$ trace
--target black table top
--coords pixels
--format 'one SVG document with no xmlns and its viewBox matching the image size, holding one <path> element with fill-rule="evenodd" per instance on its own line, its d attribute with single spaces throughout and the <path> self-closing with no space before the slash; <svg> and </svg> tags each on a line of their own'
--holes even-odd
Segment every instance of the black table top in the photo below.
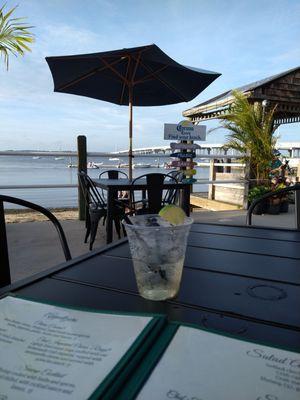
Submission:
<svg viewBox="0 0 300 400">
<path fill-rule="evenodd" d="M 300 232 L 284 230 L 204 224 L 194 224 L 190 233 L 181 287 L 178 298 L 164 302 L 154 302 L 145 300 L 138 295 L 128 244 L 126 239 L 63 264 L 40 274 L 35 278 L 2 290 L 2 294 L 10 290 L 16 294 L 42 301 L 50 301 L 72 306 L 121 311 L 166 313 L 170 319 L 193 323 L 246 338 L 289 347 L 300 350 L 300 254 L 299 250 Z"/>
</svg>

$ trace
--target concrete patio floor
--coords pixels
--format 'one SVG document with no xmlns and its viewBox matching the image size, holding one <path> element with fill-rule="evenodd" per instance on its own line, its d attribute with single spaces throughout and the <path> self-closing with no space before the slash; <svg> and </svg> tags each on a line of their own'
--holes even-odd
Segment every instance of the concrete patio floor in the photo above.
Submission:
<svg viewBox="0 0 300 400">
<path fill-rule="evenodd" d="M 65 261 L 55 229 L 48 221 L 35 221 L 35 222 L 13 223 L 7 224 L 7 232 L 9 248 L 11 272 L 13 282 L 32 275 L 36 273 Z M 246 225 L 246 211 L 241 210 L 231 211 L 206 211 L 200 210 L 192 213 L 195 222 L 199 222 L 223 224 L 236 225 Z M 61 222 L 67 238 L 72 256 L 74 258 L 89 251 L 88 244 L 83 243 L 85 232 L 85 223 L 77 220 L 66 220 Z M 271 215 L 253 216 L 253 225 L 293 229 L 295 225 L 294 207 L 291 206 L 288 214 Z M 94 247 L 95 249 L 105 246 L 105 230 L 103 226 L 99 225 L 98 231 Z"/>
</svg>

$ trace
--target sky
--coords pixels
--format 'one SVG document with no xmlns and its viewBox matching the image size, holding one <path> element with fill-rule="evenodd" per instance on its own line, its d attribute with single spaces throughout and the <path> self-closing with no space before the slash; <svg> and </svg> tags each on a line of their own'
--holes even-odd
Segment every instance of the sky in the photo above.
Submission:
<svg viewBox="0 0 300 400">
<path fill-rule="evenodd" d="M 53 82 L 45 57 L 73 54 L 100 52 L 155 43 L 178 63 L 218 72 L 223 74 L 191 102 L 168 106 L 134 108 L 134 148 L 167 145 L 163 138 L 164 123 L 177 123 L 183 119 L 182 112 L 225 91 L 300 66 L 300 0 L 99 0 L 6 0 L 6 10 L 18 4 L 15 16 L 27 18 L 27 23 L 34 26 L 35 42 L 32 46 L 32 52 L 22 57 L 11 57 L 8 72 L 0 59 L 0 150 L 14 149 L 51 150 L 76 150 L 76 136 L 82 134 L 87 135 L 88 151 L 114 151 L 128 148 L 128 108 L 89 98 L 53 92 Z M 300 141 L 300 124 L 289 124 L 279 127 L 280 141 Z M 224 131 L 217 130 L 207 136 L 207 141 L 217 143 L 224 142 Z M 207 129 L 218 127 L 218 120 L 206 122 Z"/>
</svg>

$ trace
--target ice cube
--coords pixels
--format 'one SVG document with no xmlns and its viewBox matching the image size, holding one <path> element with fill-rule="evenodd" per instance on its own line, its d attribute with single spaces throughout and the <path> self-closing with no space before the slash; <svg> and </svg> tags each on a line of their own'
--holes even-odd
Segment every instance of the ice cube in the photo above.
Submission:
<svg viewBox="0 0 300 400">
<path fill-rule="evenodd" d="M 139 226 L 152 227 L 157 227 L 161 226 L 164 227 L 168 227 L 172 226 L 169 222 L 160 217 L 159 215 L 155 214 L 143 214 L 145 215 L 140 215 L 130 216 L 128 217 L 130 221 L 133 225 Z"/>
</svg>

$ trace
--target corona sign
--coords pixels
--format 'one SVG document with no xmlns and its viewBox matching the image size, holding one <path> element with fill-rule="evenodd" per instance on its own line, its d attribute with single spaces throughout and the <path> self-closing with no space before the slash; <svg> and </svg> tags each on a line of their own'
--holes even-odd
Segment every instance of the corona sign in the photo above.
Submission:
<svg viewBox="0 0 300 400">
<path fill-rule="evenodd" d="M 199 141 L 204 141 L 206 138 L 206 126 L 202 125 L 194 125 L 192 122 L 184 120 L 177 124 L 164 124 L 164 140 L 171 140 L 192 141 L 196 140 Z"/>
</svg>

